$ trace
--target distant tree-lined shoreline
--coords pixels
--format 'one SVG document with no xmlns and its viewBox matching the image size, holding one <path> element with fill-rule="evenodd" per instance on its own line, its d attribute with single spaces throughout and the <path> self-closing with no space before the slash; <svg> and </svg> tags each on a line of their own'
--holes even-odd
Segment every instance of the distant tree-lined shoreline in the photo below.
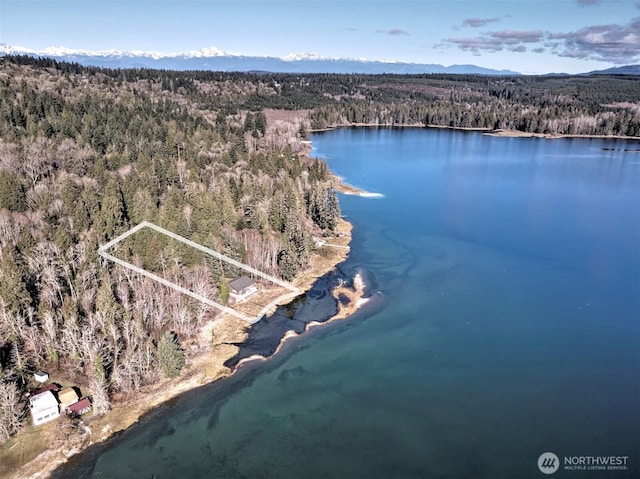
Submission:
<svg viewBox="0 0 640 479">
<path fill-rule="evenodd" d="M 25 415 L 23 396 L 33 370 L 50 369 L 73 383 L 88 384 L 105 412 L 111 394 L 131 392 L 163 375 L 173 375 L 181 366 L 178 343 L 194 334 L 213 312 L 174 292 L 98 259 L 97 246 L 146 219 L 266 272 L 289 280 L 305 268 L 315 247 L 313 237 L 332 234 L 341 213 L 325 162 L 307 157 L 307 133 L 314 129 L 362 124 L 386 126 L 423 125 L 462 128 L 502 129 L 544 134 L 640 136 L 640 78 L 633 76 L 555 77 L 493 77 L 466 75 L 369 75 L 184 72 L 143 69 L 111 70 L 35 58 L 7 56 L 0 58 L 0 380 L 4 393 L 0 415 L 0 441 L 18 431 Z M 139 235 L 129 239 L 118 253 L 121 258 L 164 273 L 223 302 L 226 298 L 225 282 L 237 272 L 217 263 L 202 261 L 162 238 Z"/>
</svg>

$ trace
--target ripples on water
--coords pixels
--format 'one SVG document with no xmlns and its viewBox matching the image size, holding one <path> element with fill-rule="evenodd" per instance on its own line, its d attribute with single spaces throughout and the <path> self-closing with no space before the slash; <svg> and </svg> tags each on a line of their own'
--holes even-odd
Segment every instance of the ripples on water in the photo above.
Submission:
<svg viewBox="0 0 640 479">
<path fill-rule="evenodd" d="M 338 130 L 312 137 L 316 153 L 326 158 L 332 170 L 354 185 L 385 195 L 378 200 L 341 196 L 342 211 L 354 224 L 352 251 L 342 269 L 349 278 L 356 268 L 365 268 L 372 290 L 382 292 L 373 308 L 346 320 L 319 327 L 287 342 L 282 351 L 269 361 L 244 364 L 234 377 L 191 393 L 157 411 L 118 438 L 79 457 L 58 472 L 57 477 L 384 478 L 541 478 L 536 459 L 547 450 L 560 456 L 605 455 L 629 456 L 629 470 L 601 473 L 559 471 L 563 477 L 639 477 L 640 319 L 640 172 L 636 142 L 494 138 L 478 134 L 436 130 Z M 297 331 L 315 314 L 326 315 L 336 308 L 326 294 L 335 278 L 327 278 L 301 302 L 280 311 L 274 327 L 258 326 L 242 354 L 272 350 L 280 334 L 293 324 Z"/>
</svg>

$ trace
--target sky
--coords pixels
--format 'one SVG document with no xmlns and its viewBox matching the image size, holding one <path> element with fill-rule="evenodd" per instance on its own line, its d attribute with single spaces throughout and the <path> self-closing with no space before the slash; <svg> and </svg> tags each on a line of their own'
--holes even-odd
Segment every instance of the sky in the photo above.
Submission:
<svg viewBox="0 0 640 479">
<path fill-rule="evenodd" d="M 640 0 L 279 0 L 181 0 L 46 0 L 0 0 L 0 43 L 38 50 L 56 46 L 87 50 L 138 50 L 168 53 L 179 53 L 213 47 L 235 54 L 284 57 L 299 53 L 314 53 L 321 56 L 450 65 L 455 64 L 473 64 L 488 68 L 512 70 L 527 74 L 558 72 L 577 73 L 640 62 Z"/>
</svg>

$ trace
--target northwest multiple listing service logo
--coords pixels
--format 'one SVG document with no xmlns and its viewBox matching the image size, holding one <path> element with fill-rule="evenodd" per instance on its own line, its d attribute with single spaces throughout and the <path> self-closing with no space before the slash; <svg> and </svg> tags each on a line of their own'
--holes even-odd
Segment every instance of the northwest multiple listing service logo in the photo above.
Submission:
<svg viewBox="0 0 640 479">
<path fill-rule="evenodd" d="M 564 456 L 562 462 L 557 455 L 552 452 L 545 452 L 539 456 L 537 463 L 540 472 L 546 475 L 554 474 L 561 468 L 566 471 L 591 471 L 595 472 L 616 471 L 628 471 L 628 456 Z"/>
<path fill-rule="evenodd" d="M 559 469 L 560 463 L 558 456 L 551 452 L 544 452 L 538 459 L 538 467 L 540 471 L 544 474 L 553 474 Z"/>
</svg>

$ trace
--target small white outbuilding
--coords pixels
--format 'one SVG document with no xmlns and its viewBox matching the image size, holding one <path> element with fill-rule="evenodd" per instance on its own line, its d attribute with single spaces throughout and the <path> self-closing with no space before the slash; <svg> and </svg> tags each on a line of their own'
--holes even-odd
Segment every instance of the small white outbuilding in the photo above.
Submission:
<svg viewBox="0 0 640 479">
<path fill-rule="evenodd" d="M 41 383 L 42 384 L 48 381 L 49 377 L 48 373 L 41 371 L 39 371 L 34 373 L 34 378 L 37 383 Z"/>
</svg>

